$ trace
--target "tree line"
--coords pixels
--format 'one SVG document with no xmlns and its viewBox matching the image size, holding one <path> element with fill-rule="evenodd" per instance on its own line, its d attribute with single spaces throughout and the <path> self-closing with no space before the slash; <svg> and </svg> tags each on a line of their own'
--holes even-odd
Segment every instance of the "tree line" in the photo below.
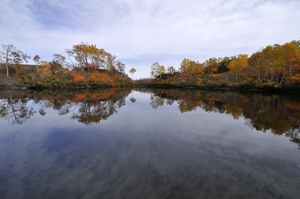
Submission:
<svg viewBox="0 0 300 199">
<path fill-rule="evenodd" d="M 177 70 L 172 66 L 167 68 L 155 61 L 150 67 L 151 76 L 155 78 L 164 78 L 176 75 L 178 76 L 182 75 L 197 76 L 201 77 L 198 82 L 203 83 L 208 80 L 208 82 L 214 81 L 216 82 L 222 79 L 223 83 L 227 80 L 227 83 L 232 82 L 236 87 L 240 84 L 267 84 L 276 85 L 280 87 L 284 81 L 291 83 L 300 83 L 300 41 L 293 40 L 295 41 L 288 42 L 282 45 L 277 44 L 273 45 L 269 45 L 250 55 L 245 54 L 241 54 L 229 57 L 221 57 L 217 58 L 213 57 L 206 60 L 202 63 L 185 58 L 181 61 L 180 66 Z"/>
<path fill-rule="evenodd" d="M 203 62 L 196 61 L 185 58 L 182 60 L 178 69 L 172 66 L 166 67 L 155 61 L 150 67 L 150 75 L 155 79 L 143 79 L 136 81 L 137 85 L 141 84 L 158 85 L 162 84 L 171 86 L 226 87 L 262 87 L 281 88 L 288 85 L 289 86 L 300 85 L 300 41 L 294 40 L 281 45 L 279 44 L 269 45 L 250 55 L 246 54 L 240 54 L 229 57 L 213 57 L 208 59 Z M 48 86 L 62 83 L 66 85 L 75 84 L 111 85 L 126 84 L 131 81 L 125 72 L 125 65 L 114 55 L 97 46 L 82 42 L 82 43 L 74 45 L 71 49 L 66 49 L 64 54 L 54 54 L 51 62 L 43 61 L 39 55 L 34 55 L 33 60 L 37 69 L 25 73 L 22 69 L 31 57 L 11 44 L 6 45 L 2 44 L 2 51 L 0 51 L 0 62 L 3 67 L 1 71 L 6 77 L 15 74 L 24 82 L 34 85 L 42 84 Z M 85 71 L 92 72 L 96 70 L 116 75 L 114 77 L 96 73 L 84 74 L 75 71 Z M 137 71 L 132 67 L 129 72 L 132 76 Z"/>
<path fill-rule="evenodd" d="M 11 44 L 6 45 L 2 43 L 2 51 L 0 51 L 0 62 L 3 67 L 2 71 L 7 77 L 16 74 L 23 81 L 27 83 L 32 83 L 35 85 L 39 83 L 47 83 L 55 81 L 58 79 L 61 81 L 68 81 L 77 83 L 82 82 L 92 81 L 92 83 L 101 83 L 100 80 L 107 81 L 113 81 L 117 78 L 122 82 L 128 82 L 129 78 L 125 72 L 125 64 L 120 61 L 116 56 L 106 51 L 102 48 L 98 48 L 97 46 L 82 42 L 82 43 L 74 45 L 71 49 L 66 49 L 64 54 L 54 54 L 51 61 L 43 61 L 39 55 L 35 55 L 33 58 L 36 67 L 35 71 L 31 70 L 24 72 L 23 68 L 25 67 L 24 63 L 28 63 L 30 56 L 29 56 Z M 98 73 L 90 73 L 88 78 L 86 74 L 80 73 L 86 71 L 92 72 L 97 71 L 102 71 L 102 76 L 100 77 Z M 109 73 L 110 77 L 106 76 L 103 72 Z M 109 80 L 108 80 L 111 76 L 112 73 L 116 75 Z"/>
<path fill-rule="evenodd" d="M 92 45 L 83 42 L 74 46 L 70 49 L 65 49 L 65 55 L 61 54 L 54 54 L 52 61 L 48 62 L 41 60 L 40 55 L 35 55 L 33 59 L 37 66 L 42 66 L 49 65 L 51 68 L 51 65 L 57 64 L 61 67 L 69 68 L 71 69 L 89 70 L 96 66 L 97 69 L 101 69 L 109 71 L 118 71 L 124 74 L 125 70 L 125 64 L 118 60 L 116 56 L 109 53 L 101 48 L 97 48 L 96 45 Z M 12 64 L 18 65 L 24 63 L 28 63 L 29 56 L 22 51 L 16 48 L 14 45 L 10 44 L 6 45 L 2 44 L 1 58 L 1 63 L 5 64 L 6 70 L 6 75 L 9 76 L 9 66 Z"/>
</svg>

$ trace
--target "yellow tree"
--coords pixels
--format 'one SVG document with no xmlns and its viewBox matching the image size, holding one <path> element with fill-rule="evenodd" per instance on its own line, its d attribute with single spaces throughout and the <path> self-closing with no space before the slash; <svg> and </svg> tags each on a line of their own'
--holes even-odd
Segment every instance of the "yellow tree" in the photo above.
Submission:
<svg viewBox="0 0 300 199">
<path fill-rule="evenodd" d="M 205 68 L 205 72 L 209 74 L 215 74 L 217 72 L 218 66 L 219 66 L 221 61 L 222 61 L 222 58 L 216 59 L 218 58 L 212 57 L 214 58 L 210 58 L 203 63 L 203 64 Z"/>
<path fill-rule="evenodd" d="M 292 42 L 288 43 L 287 43 L 282 46 L 282 53 L 284 57 L 284 67 L 286 68 L 289 77 L 293 76 L 294 72 L 294 70 L 300 67 L 300 49 L 297 45 L 296 43 Z"/>
<path fill-rule="evenodd" d="M 46 61 L 40 61 L 40 66 L 38 70 L 38 73 L 42 79 L 44 78 L 51 77 L 52 75 L 51 68 L 50 64 Z"/>
<path fill-rule="evenodd" d="M 186 58 L 184 58 L 180 65 L 179 71 L 182 73 L 188 73 L 190 69 L 190 60 Z"/>
<path fill-rule="evenodd" d="M 273 45 L 273 50 L 272 63 L 270 68 L 271 70 L 271 77 L 276 83 L 280 83 L 281 84 L 284 78 L 286 71 L 285 72 L 284 61 L 284 56 L 282 52 L 282 46 L 277 44 L 275 45 Z"/>
<path fill-rule="evenodd" d="M 266 46 L 261 52 L 260 56 L 262 61 L 261 65 L 262 73 L 262 79 L 264 82 L 268 80 L 272 71 L 272 63 L 274 59 L 273 58 L 274 53 L 274 49 L 273 47 L 269 45 L 270 46 Z"/>
<path fill-rule="evenodd" d="M 41 59 L 39 55 L 35 55 L 33 59 L 36 64 L 36 71 L 38 74 L 38 68 L 41 62 Z"/>
<path fill-rule="evenodd" d="M 164 66 L 159 64 L 158 62 L 154 62 L 151 66 L 150 68 L 151 70 L 151 76 L 153 77 L 157 77 L 157 76 L 161 77 L 161 74 L 165 73 L 165 71 L 166 71 Z"/>
<path fill-rule="evenodd" d="M 71 65 L 75 67 L 76 66 L 82 70 L 83 72 L 86 67 L 88 70 L 88 64 L 92 64 L 96 66 L 98 68 L 102 68 L 112 72 L 112 71 L 116 71 L 116 66 L 118 63 L 115 56 L 107 52 L 103 49 L 100 49 L 95 46 L 97 45 L 90 45 L 86 43 L 82 42 L 82 43 L 75 45 L 74 44 L 72 49 L 67 49 L 66 52 L 68 54 Z M 59 59 L 65 62 L 66 58 L 62 56 L 58 56 Z"/>
<path fill-rule="evenodd" d="M 166 72 L 166 71 L 165 67 L 162 65 L 160 65 L 157 71 L 160 77 L 161 75 L 162 74 Z"/>
<path fill-rule="evenodd" d="M 243 69 L 247 67 L 248 65 L 248 55 L 246 54 L 240 54 L 229 63 L 228 68 L 230 69 L 230 73 L 231 73 L 235 76 L 235 80 L 236 82 L 237 83 L 241 73 L 242 73 Z"/>
<path fill-rule="evenodd" d="M 198 62 L 193 61 L 186 58 L 185 57 L 181 63 L 179 70 L 181 73 L 192 74 L 201 74 L 203 73 L 203 69 L 202 65 Z"/>
<path fill-rule="evenodd" d="M 135 68 L 131 68 L 129 72 L 131 75 L 132 73 L 132 77 L 133 79 L 133 75 L 136 71 L 136 69 Z"/>
<path fill-rule="evenodd" d="M 254 70 L 257 76 L 258 81 L 261 83 L 262 83 L 261 72 L 262 74 L 262 53 L 260 52 L 257 52 L 253 53 L 249 59 L 249 65 L 252 70 Z"/>
<path fill-rule="evenodd" d="M 116 62 L 116 56 L 114 55 L 110 55 L 112 54 L 107 53 L 107 57 L 106 61 L 107 59 L 106 70 L 107 70 L 111 72 L 115 71 L 116 70 L 115 66 Z"/>
<path fill-rule="evenodd" d="M 198 62 L 192 61 L 190 61 L 190 68 L 189 73 L 194 74 L 202 74 L 204 73 L 202 65 Z"/>
</svg>

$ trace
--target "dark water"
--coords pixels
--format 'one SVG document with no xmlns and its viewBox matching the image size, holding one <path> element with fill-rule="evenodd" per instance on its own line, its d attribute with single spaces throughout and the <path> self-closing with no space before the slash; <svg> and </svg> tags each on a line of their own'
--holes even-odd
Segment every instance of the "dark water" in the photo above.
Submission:
<svg viewBox="0 0 300 199">
<path fill-rule="evenodd" d="M 0 199 L 37 198 L 161 198 L 169 199 L 180 198 L 300 198 L 300 137 L 299 133 L 300 115 L 300 99 L 297 94 L 265 95 L 254 93 L 214 92 L 187 90 L 157 90 L 152 91 L 148 90 L 133 91 L 127 90 L 110 90 L 71 92 L 46 92 L 32 93 L 0 92 Z"/>
</svg>

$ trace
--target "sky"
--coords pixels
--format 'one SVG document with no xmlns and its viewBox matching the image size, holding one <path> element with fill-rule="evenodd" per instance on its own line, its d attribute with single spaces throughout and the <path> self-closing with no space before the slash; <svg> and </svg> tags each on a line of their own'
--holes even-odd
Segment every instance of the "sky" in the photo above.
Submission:
<svg viewBox="0 0 300 199">
<path fill-rule="evenodd" d="M 133 75 L 134 79 L 150 77 L 150 67 L 154 62 L 158 62 L 166 67 L 173 66 L 178 69 L 182 60 L 186 58 L 196 61 L 203 62 L 212 57 L 219 57 L 232 56 L 244 53 L 250 55 L 268 45 L 281 44 L 295 40 L 300 40 L 300 0 L 174 0 L 51 0 L 0 0 L 0 44 L 12 44 L 17 48 L 33 58 L 37 53 L 44 61 L 51 61 L 55 53 L 64 54 L 66 49 L 71 49 L 73 45 L 83 42 L 95 45 L 114 55 L 125 64 L 127 74 L 131 68 L 135 68 L 137 72 Z"/>
</svg>

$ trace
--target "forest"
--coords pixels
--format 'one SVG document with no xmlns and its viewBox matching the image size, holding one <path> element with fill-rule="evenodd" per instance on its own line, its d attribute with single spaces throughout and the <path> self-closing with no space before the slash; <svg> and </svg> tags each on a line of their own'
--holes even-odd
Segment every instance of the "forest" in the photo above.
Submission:
<svg viewBox="0 0 300 199">
<path fill-rule="evenodd" d="M 43 61 L 38 54 L 33 57 L 34 65 L 25 65 L 31 57 L 19 50 L 11 44 L 6 45 L 2 45 L 0 64 L 0 69 L 2 76 L 0 83 L 0 87 L 52 88 L 82 88 L 135 86 L 136 87 L 189 87 L 211 89 L 242 89 L 285 90 L 294 90 L 298 91 L 300 88 L 300 41 L 294 40 L 281 45 L 279 44 L 269 45 L 250 55 L 246 54 L 240 54 L 229 57 L 210 58 L 202 62 L 191 60 L 187 58 L 183 59 L 178 69 L 172 66 L 166 67 L 155 61 L 150 67 L 150 71 L 151 77 L 133 81 L 125 72 L 125 64 L 118 60 L 116 56 L 102 49 L 84 42 L 75 45 L 70 49 L 66 49 L 64 54 L 54 54 L 52 61 Z M 132 76 L 136 72 L 136 68 L 132 68 L 128 71 Z"/>
<path fill-rule="evenodd" d="M 176 70 L 173 66 L 166 67 L 155 61 L 150 68 L 152 78 L 147 78 L 136 81 L 137 83 L 146 86 L 196 87 L 216 89 L 220 88 L 237 89 L 270 89 L 274 90 L 283 89 L 299 90 L 300 84 L 300 41 L 294 41 L 296 40 L 281 45 L 277 44 L 273 45 L 269 45 L 256 52 L 251 55 L 241 54 L 229 57 L 209 58 L 202 63 L 185 58 L 181 61 L 179 69 Z"/>
</svg>

